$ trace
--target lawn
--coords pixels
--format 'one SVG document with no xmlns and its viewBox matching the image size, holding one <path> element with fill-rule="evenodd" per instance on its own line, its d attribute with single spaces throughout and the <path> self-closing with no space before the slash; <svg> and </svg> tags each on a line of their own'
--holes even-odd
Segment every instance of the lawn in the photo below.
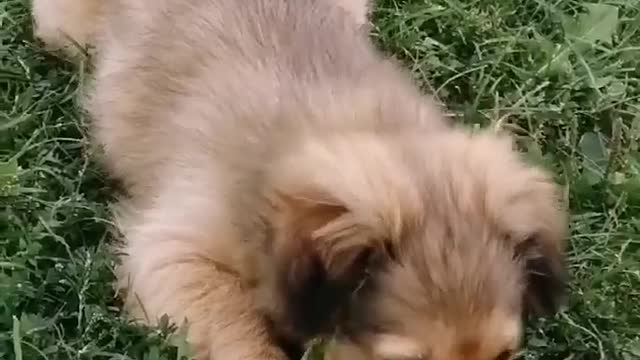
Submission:
<svg viewBox="0 0 640 360">
<path fill-rule="evenodd" d="M 373 17 L 372 41 L 404 63 L 425 91 L 433 92 L 449 107 L 451 116 L 472 126 L 489 126 L 515 132 L 524 153 L 532 160 L 552 169 L 565 189 L 572 215 L 569 255 L 572 294 L 564 312 L 555 317 L 529 325 L 522 359 L 640 359 L 640 107 L 640 2 L 636 0 L 615 0 L 596 2 L 565 0 L 379 0 Z M 114 261 L 108 251 L 110 221 L 108 204 L 113 190 L 87 147 L 86 122 L 75 101 L 84 70 L 42 51 L 32 37 L 27 0 L 0 0 L 0 359 L 134 359 L 157 360 L 177 359 L 182 351 L 182 336 L 166 324 L 157 329 L 144 329 L 128 323 L 118 311 L 118 301 L 110 286 Z"/>
</svg>

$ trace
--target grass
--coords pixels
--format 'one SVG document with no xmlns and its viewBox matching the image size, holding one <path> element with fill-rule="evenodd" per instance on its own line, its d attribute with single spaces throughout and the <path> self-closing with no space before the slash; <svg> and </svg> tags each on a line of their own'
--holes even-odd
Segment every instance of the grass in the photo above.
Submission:
<svg viewBox="0 0 640 360">
<path fill-rule="evenodd" d="M 530 159 L 551 168 L 564 188 L 573 214 L 569 252 L 572 294 L 566 310 L 555 318 L 529 325 L 523 359 L 640 359 L 640 92 L 640 3 L 636 0 L 585 1 L 563 0 L 379 0 L 374 16 L 373 40 L 404 63 L 426 91 L 434 92 L 462 122 L 511 130 L 518 135 L 519 144 Z M 32 37 L 27 0 L 0 0 L 0 359 L 131 359 L 162 360 L 177 359 L 182 351 L 181 338 L 166 324 L 154 329 L 134 327 L 119 314 L 117 299 L 109 286 L 114 258 L 107 252 L 109 187 L 87 148 L 86 125 L 74 101 L 83 72 L 41 50 Z"/>
</svg>

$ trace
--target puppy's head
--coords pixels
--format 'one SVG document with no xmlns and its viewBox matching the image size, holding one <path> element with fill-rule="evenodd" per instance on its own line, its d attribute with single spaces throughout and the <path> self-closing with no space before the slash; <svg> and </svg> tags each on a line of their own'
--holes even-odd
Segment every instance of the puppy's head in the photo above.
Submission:
<svg viewBox="0 0 640 360">
<path fill-rule="evenodd" d="M 284 334 L 302 339 L 337 333 L 350 350 L 347 358 L 375 359 L 458 359 L 499 360 L 510 359 L 519 346 L 522 316 L 548 314 L 556 312 L 564 291 L 563 243 L 565 224 L 556 188 L 546 174 L 523 163 L 512 149 L 508 139 L 487 133 L 472 135 L 455 129 L 429 135 L 407 134 L 388 136 L 364 133 L 305 140 L 297 149 L 272 166 L 267 193 L 273 207 L 268 219 L 272 227 L 271 244 L 276 270 L 271 286 L 270 313 Z"/>
</svg>

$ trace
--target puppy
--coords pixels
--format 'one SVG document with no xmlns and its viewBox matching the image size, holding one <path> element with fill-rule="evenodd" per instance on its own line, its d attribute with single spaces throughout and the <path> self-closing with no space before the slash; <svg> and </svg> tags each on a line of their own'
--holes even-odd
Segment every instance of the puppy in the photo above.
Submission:
<svg viewBox="0 0 640 360">
<path fill-rule="evenodd" d="M 121 201 L 117 218 L 123 238 L 119 283 L 126 292 L 126 308 L 133 317 L 151 323 L 164 314 L 189 325 L 189 340 L 198 359 L 285 359 L 310 338 L 334 337 L 337 344 L 329 356 L 334 359 L 508 360 L 518 350 L 524 317 L 554 313 L 562 301 L 565 281 L 563 255 L 566 223 L 555 185 L 547 174 L 522 162 L 506 137 L 485 131 L 473 133 L 448 124 L 437 107 L 424 97 L 401 69 L 374 50 L 361 26 L 366 22 L 367 4 L 362 0 L 83 0 L 34 0 L 36 33 L 52 47 L 71 49 L 71 43 L 94 46 L 96 70 L 84 105 L 93 120 L 93 141 L 104 149 L 104 165 L 126 185 L 129 196 Z"/>
</svg>

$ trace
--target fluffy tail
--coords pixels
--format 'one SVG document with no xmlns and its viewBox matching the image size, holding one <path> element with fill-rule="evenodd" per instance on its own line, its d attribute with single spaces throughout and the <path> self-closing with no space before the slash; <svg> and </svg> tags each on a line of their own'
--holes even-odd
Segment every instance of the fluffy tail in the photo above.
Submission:
<svg viewBox="0 0 640 360">
<path fill-rule="evenodd" d="M 106 0 L 33 0 L 32 10 L 35 23 L 35 36 L 44 41 L 50 50 L 63 50 L 72 55 L 82 52 L 85 47 L 91 43 L 97 32 L 103 11 L 102 7 Z"/>
</svg>

